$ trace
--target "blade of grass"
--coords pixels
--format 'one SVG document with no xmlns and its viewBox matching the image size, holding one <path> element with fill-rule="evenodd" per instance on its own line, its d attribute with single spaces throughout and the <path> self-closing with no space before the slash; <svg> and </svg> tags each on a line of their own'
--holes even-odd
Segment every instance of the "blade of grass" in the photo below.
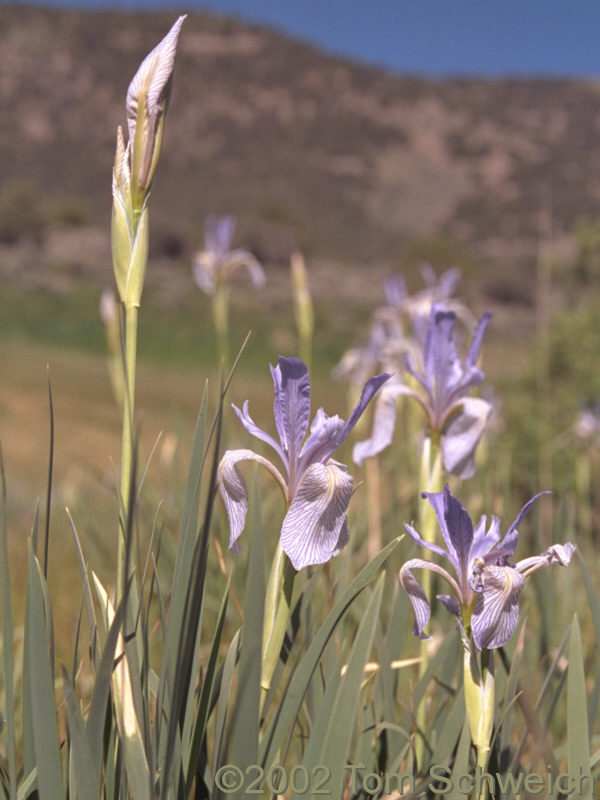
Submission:
<svg viewBox="0 0 600 800">
<path fill-rule="evenodd" d="M 133 694 L 131 670 L 120 629 L 117 638 L 117 663 L 112 673 L 113 700 L 116 713 L 116 721 L 123 750 L 123 758 L 129 784 L 132 793 L 136 800 L 150 800 L 152 792 L 150 772 Z M 115 612 L 104 588 L 94 573 L 93 575 L 96 591 L 108 625 L 112 625 L 115 618 Z M 129 596 L 124 591 L 124 597 L 128 602 Z M 129 603 L 125 602 L 125 614 Z"/>
<path fill-rule="evenodd" d="M 593 582 L 585 563 L 585 561 L 579 550 L 576 551 L 582 573 L 587 596 L 595 632 L 597 645 L 600 649 L 600 600 L 595 590 Z"/>
<path fill-rule="evenodd" d="M 72 532 L 75 549 L 83 590 L 83 595 L 89 631 L 89 645 L 92 656 L 93 664 L 97 665 L 100 656 L 97 638 L 97 624 L 91 590 L 87 569 L 81 546 L 74 522 L 68 508 L 66 508 L 66 513 Z"/>
<path fill-rule="evenodd" d="M 30 545 L 29 554 L 27 598 L 30 613 L 26 633 L 30 653 L 28 681 L 31 700 L 31 707 L 35 760 L 38 771 L 37 787 L 41 800 L 58 800 L 65 795 L 59 747 L 59 738 L 51 663 L 47 643 L 48 631 L 43 586 L 43 575 L 38 562 Z"/>
<path fill-rule="evenodd" d="M 258 758 L 258 749 L 263 620 L 265 596 L 265 566 L 264 533 L 261 509 L 258 479 L 255 472 L 253 483 L 252 500 L 249 511 L 248 527 L 250 542 L 244 610 L 244 619 L 238 676 L 238 687 L 232 724 L 232 733 L 229 757 L 231 762 L 243 770 L 256 763 Z M 244 794 L 243 788 L 233 796 L 242 798 Z"/>
<path fill-rule="evenodd" d="M 238 629 L 232 638 L 223 666 L 220 678 L 218 700 L 216 710 L 216 717 L 214 741 L 213 768 L 214 773 L 224 763 L 226 744 L 226 722 L 229 697 L 230 699 L 235 667 L 238 659 L 242 630 Z"/>
<path fill-rule="evenodd" d="M 202 745 L 206 732 L 210 710 L 210 702 L 215 686 L 217 662 L 226 615 L 228 603 L 230 584 L 229 580 L 222 598 L 222 602 L 217 621 L 208 661 L 205 670 L 196 713 L 188 716 L 189 724 L 194 724 L 190 737 L 191 745 L 186 767 L 186 784 L 187 796 L 190 796 L 192 782 L 198 767 Z"/>
<path fill-rule="evenodd" d="M 189 584 L 186 594 L 181 619 L 176 619 L 175 623 L 180 633 L 176 642 L 176 656 L 171 699 L 167 706 L 160 707 L 166 712 L 167 724 L 164 751 L 159 751 L 158 764 L 161 771 L 161 785 L 162 797 L 166 799 L 168 791 L 178 792 L 177 784 L 182 773 L 181 763 L 175 764 L 171 775 L 172 759 L 176 740 L 180 739 L 183 714 L 193 678 L 195 655 L 199 641 L 198 631 L 201 629 L 208 553 L 209 538 L 215 499 L 217 494 L 217 473 L 220 454 L 220 442 L 224 391 L 220 392 L 219 403 L 210 438 L 213 446 L 212 460 L 203 520 L 199 532 L 196 536 L 189 576 Z"/>
<path fill-rule="evenodd" d="M 51 386 L 49 366 L 48 367 L 48 389 L 49 411 L 49 430 L 50 434 L 49 443 L 49 451 L 48 472 L 46 502 L 45 538 L 44 547 L 43 571 L 45 579 L 47 580 L 50 530 L 51 501 L 52 493 L 53 465 L 54 455 L 54 418 L 52 392 Z"/>
<path fill-rule="evenodd" d="M 569 645 L 569 662 L 567 680 L 567 731 L 568 753 L 568 772 L 577 789 L 573 796 L 585 800 L 592 800 L 593 786 L 590 765 L 590 754 L 587 713 L 587 703 L 581 634 L 577 614 L 573 620 Z"/>
<path fill-rule="evenodd" d="M 307 689 L 323 653 L 333 634 L 356 598 L 379 573 L 383 564 L 396 547 L 402 537 L 399 537 L 388 544 L 370 563 L 365 566 L 342 595 L 311 642 L 301 663 L 293 674 L 284 690 L 279 708 L 267 730 L 260 748 L 259 762 L 263 767 L 274 759 L 283 738 L 297 716 Z"/>
<path fill-rule="evenodd" d="M 70 739 L 71 751 L 71 760 L 77 783 L 77 797 L 81 800 L 97 800 L 100 796 L 100 782 L 92 756 L 85 724 L 78 701 L 75 694 L 74 687 L 67 672 L 63 666 L 63 685 L 65 692 L 66 708 Z"/>
<path fill-rule="evenodd" d="M 335 694 L 335 698 L 330 711 L 325 718 L 325 725 L 321 727 L 317 726 L 311 736 L 316 735 L 318 754 L 316 762 L 310 761 L 304 765 L 311 771 L 318 765 L 326 765 L 330 771 L 328 787 L 335 797 L 341 796 L 343 787 L 348 753 L 354 732 L 356 714 L 361 695 L 361 686 L 364 674 L 364 667 L 369 657 L 377 627 L 376 623 L 381 603 L 385 575 L 381 574 L 379 578 L 357 631 L 344 675 Z M 300 794 L 294 794 L 294 798 L 300 798 Z"/>
<path fill-rule="evenodd" d="M 14 634 L 12 614 L 12 606 L 8 557 L 7 532 L 7 491 L 2 449 L 0 444 L 0 471 L 2 510 L 0 518 L 0 554 L 1 570 L 0 577 L 2 584 L 2 645 L 4 676 L 4 696 L 6 724 L 6 740 L 9 786 L 9 796 L 11 800 L 16 796 L 17 788 L 16 745 L 14 694 Z"/>
<path fill-rule="evenodd" d="M 471 739 L 468 719 L 465 716 L 463 727 L 459 741 L 451 774 L 449 779 L 451 786 L 450 791 L 443 795 L 446 800 L 464 800 L 465 795 L 464 791 L 460 791 L 461 779 L 470 774 L 469 765 L 469 756 L 471 744 Z"/>
</svg>

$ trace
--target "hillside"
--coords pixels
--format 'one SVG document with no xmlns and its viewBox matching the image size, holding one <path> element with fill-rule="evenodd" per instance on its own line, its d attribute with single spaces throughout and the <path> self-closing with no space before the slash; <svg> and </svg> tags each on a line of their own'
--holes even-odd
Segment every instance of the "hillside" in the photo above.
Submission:
<svg viewBox="0 0 600 800">
<path fill-rule="evenodd" d="M 405 238 L 443 233 L 482 250 L 494 252 L 505 242 L 529 251 L 537 235 L 540 209 L 551 208 L 556 233 L 568 232 L 579 216 L 600 211 L 600 93 L 593 83 L 561 80 L 451 80 L 435 82 L 393 75 L 331 57 L 272 32 L 203 13 L 191 13 L 181 38 L 155 214 L 188 236 L 207 210 L 231 210 L 241 215 L 248 230 L 258 221 L 289 227 L 309 246 L 339 254 L 389 256 Z M 95 220 L 106 216 L 115 130 L 124 117 L 123 100 L 128 82 L 141 58 L 166 31 L 175 13 L 85 12 L 3 5 L 0 41 L 2 60 L 0 138 L 0 170 L 4 182 L 25 178 L 50 196 L 82 200 Z"/>
</svg>

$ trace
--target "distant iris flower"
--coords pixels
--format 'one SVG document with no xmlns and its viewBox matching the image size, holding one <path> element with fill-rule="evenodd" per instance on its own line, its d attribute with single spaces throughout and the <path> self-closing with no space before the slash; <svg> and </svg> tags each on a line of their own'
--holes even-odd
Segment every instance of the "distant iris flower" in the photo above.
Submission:
<svg viewBox="0 0 600 800">
<path fill-rule="evenodd" d="M 567 566 L 576 547 L 570 543 L 553 545 L 538 556 L 523 559 L 515 564 L 508 563 L 514 555 L 518 541 L 518 525 L 540 495 L 534 497 L 525 504 L 501 541 L 499 519 L 493 516 L 486 532 L 487 517 L 483 516 L 475 529 L 467 512 L 446 486 L 442 493 L 423 493 L 435 510 L 447 549 L 424 540 L 411 525 L 405 525 L 406 530 L 418 545 L 442 556 L 451 564 L 456 577 L 434 562 L 418 558 L 407 561 L 400 570 L 400 582 L 409 595 L 415 617 L 413 633 L 420 638 L 428 638 L 422 633 L 430 617 L 429 602 L 421 585 L 411 571 L 416 568 L 429 569 L 442 576 L 452 589 L 453 595 L 437 595 L 439 599 L 450 612 L 459 617 L 465 627 L 470 626 L 477 649 L 491 649 L 500 647 L 508 640 L 514 631 L 518 621 L 519 601 L 526 577 L 542 567 L 554 563 Z"/>
<path fill-rule="evenodd" d="M 474 320 L 469 310 L 459 301 L 450 296 L 456 291 L 461 279 L 461 271 L 455 267 L 448 269 L 438 277 L 431 265 L 427 262 L 420 265 L 420 272 L 426 287 L 412 296 L 408 294 L 404 278 L 400 273 L 385 280 L 384 289 L 388 307 L 393 308 L 409 321 L 412 333 L 417 340 L 422 341 L 425 333 L 431 309 L 434 304 L 442 304 L 447 308 L 457 313 L 458 317 L 462 319 L 469 328 L 473 326 Z"/>
<path fill-rule="evenodd" d="M 457 315 L 438 304 L 431 308 L 423 345 L 423 372 L 418 371 L 410 351 L 405 355 L 405 367 L 419 385 L 418 390 L 406 385 L 398 378 L 393 379 L 381 392 L 377 401 L 371 439 L 355 444 L 353 455 L 354 461 L 359 464 L 366 458 L 377 454 L 391 443 L 395 424 L 397 397 L 408 394 L 416 399 L 426 414 L 432 438 L 439 440 L 445 469 L 461 478 L 468 478 L 474 474 L 474 451 L 484 430 L 492 407 L 486 400 L 466 396 L 468 392 L 484 380 L 483 372 L 476 365 L 486 327 L 492 314 L 485 312 L 477 324 L 464 366 L 457 354 L 453 336 Z"/>
<path fill-rule="evenodd" d="M 192 268 L 194 279 L 201 290 L 210 295 L 214 294 L 218 283 L 227 281 L 235 270 L 242 267 L 247 269 L 253 285 L 259 289 L 265 282 L 265 277 L 263 269 L 259 262 L 249 251 L 242 249 L 231 249 L 236 223 L 235 217 L 231 216 L 218 217 L 214 215 L 207 215 L 204 226 L 205 234 L 204 249 L 196 254 Z"/>
<path fill-rule="evenodd" d="M 281 545 L 296 570 L 311 565 L 325 563 L 340 551 L 348 541 L 347 510 L 353 490 L 353 480 L 345 466 L 332 459 L 332 455 L 343 443 L 378 389 L 390 376 L 383 374 L 371 378 L 366 382 L 359 400 L 347 422 L 337 416 L 328 416 L 322 408 L 317 411 L 305 442 L 310 416 L 310 380 L 307 367 L 300 359 L 279 357 L 277 366 L 271 368 L 275 391 L 274 414 L 279 442 L 256 425 L 249 415 L 247 400 L 241 410 L 234 405 L 234 410 L 247 431 L 272 447 L 283 463 L 284 474 L 268 459 L 249 449 L 228 450 L 223 456 L 218 471 L 219 488 L 227 512 L 230 529 L 229 549 L 233 552 L 240 552 L 238 539 L 244 527 L 248 504 L 247 488 L 236 464 L 242 461 L 254 461 L 265 467 L 275 478 L 281 487 L 288 507 L 281 530 Z"/>
</svg>

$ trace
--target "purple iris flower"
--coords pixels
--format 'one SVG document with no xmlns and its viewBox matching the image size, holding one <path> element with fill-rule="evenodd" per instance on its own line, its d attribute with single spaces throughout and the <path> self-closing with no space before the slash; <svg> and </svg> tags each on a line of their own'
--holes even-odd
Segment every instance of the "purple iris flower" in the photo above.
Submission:
<svg viewBox="0 0 600 800">
<path fill-rule="evenodd" d="M 310 380 L 307 367 L 300 359 L 279 357 L 277 366 L 271 368 L 275 391 L 274 414 L 279 442 L 256 425 L 249 415 L 247 400 L 241 410 L 233 405 L 234 410 L 247 431 L 273 448 L 285 467 L 283 474 L 271 461 L 249 449 L 229 450 L 224 453 L 218 471 L 219 488 L 226 508 L 230 529 L 229 549 L 233 552 L 240 552 L 238 539 L 244 527 L 248 504 L 246 485 L 237 467 L 238 462 L 251 460 L 260 463 L 276 478 L 283 492 L 288 508 L 281 530 L 281 545 L 296 570 L 326 562 L 340 551 L 348 541 L 347 510 L 353 490 L 353 480 L 345 466 L 332 459 L 332 455 L 344 442 L 377 390 L 390 376 L 385 373 L 371 378 L 366 382 L 359 400 L 347 422 L 337 416 L 328 416 L 322 408 L 317 411 L 305 442 L 310 416 Z"/>
<path fill-rule="evenodd" d="M 518 525 L 540 495 L 534 497 L 525 504 L 501 541 L 499 518 L 492 516 L 490 526 L 486 532 L 487 517 L 483 516 L 475 529 L 467 512 L 446 486 L 442 493 L 423 493 L 435 510 L 447 549 L 422 539 L 412 526 L 405 525 L 406 530 L 418 545 L 442 556 L 452 565 L 456 577 L 434 562 L 418 558 L 407 561 L 400 570 L 400 582 L 409 595 L 415 616 L 413 633 L 420 638 L 428 638 L 422 633 L 430 617 L 429 602 L 421 585 L 411 571 L 416 568 L 429 569 L 442 576 L 453 590 L 453 594 L 437 596 L 449 611 L 459 617 L 466 628 L 470 626 L 476 646 L 480 649 L 498 648 L 508 640 L 514 631 L 518 621 L 519 601 L 526 577 L 540 568 L 553 563 L 568 565 L 575 548 L 571 543 L 553 545 L 538 556 L 523 559 L 515 564 L 510 563 L 518 543 Z"/>
<path fill-rule="evenodd" d="M 484 430 L 492 407 L 486 400 L 466 396 L 468 392 L 483 381 L 485 375 L 476 365 L 485 331 L 492 313 L 484 313 L 477 324 L 464 365 L 457 354 L 454 338 L 456 314 L 439 305 L 434 305 L 431 310 L 423 345 L 423 370 L 419 371 L 410 352 L 405 355 L 405 367 L 420 385 L 418 390 L 406 385 L 400 379 L 394 379 L 382 390 L 377 402 L 371 439 L 355 444 L 353 456 L 355 462 L 359 464 L 367 457 L 376 455 L 391 443 L 395 424 L 397 398 L 401 395 L 412 395 L 419 403 L 426 414 L 432 436 L 439 439 L 445 469 L 461 478 L 471 477 L 474 472 L 474 452 Z"/>
<path fill-rule="evenodd" d="M 248 270 L 252 284 L 258 289 L 265 284 L 265 278 L 263 268 L 255 257 L 248 250 L 231 248 L 236 222 L 235 216 L 218 217 L 214 215 L 208 215 L 205 220 L 205 241 L 204 248 L 195 255 L 192 269 L 195 282 L 206 294 L 214 294 L 218 282 L 228 280 L 231 274 L 239 268 L 244 267 Z"/>
</svg>

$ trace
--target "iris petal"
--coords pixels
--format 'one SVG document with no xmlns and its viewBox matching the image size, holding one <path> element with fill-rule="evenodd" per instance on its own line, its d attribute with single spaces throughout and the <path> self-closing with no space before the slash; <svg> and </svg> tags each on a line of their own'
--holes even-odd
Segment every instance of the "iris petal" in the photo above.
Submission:
<svg viewBox="0 0 600 800">
<path fill-rule="evenodd" d="M 286 496 L 286 484 L 279 471 L 266 459 L 253 451 L 244 449 L 226 451 L 223 456 L 219 465 L 217 477 L 219 490 L 225 506 L 230 529 L 230 537 L 229 548 L 231 552 L 236 553 L 242 552 L 240 546 L 237 541 L 244 527 L 248 506 L 248 495 L 246 485 L 236 465 L 241 461 L 254 461 L 259 463 L 270 471 L 278 481 Z"/>
<path fill-rule="evenodd" d="M 392 441 L 396 419 L 397 399 L 401 394 L 411 394 L 419 399 L 416 393 L 397 379 L 392 378 L 381 390 L 375 402 L 372 433 L 370 438 L 355 444 L 353 451 L 353 460 L 360 465 L 366 458 L 376 455 L 390 445 Z"/>
<path fill-rule="evenodd" d="M 400 583 L 406 591 L 413 607 L 414 619 L 413 634 L 422 639 L 429 638 L 422 633 L 430 617 L 430 606 L 423 588 L 411 571 L 416 568 L 428 569 L 444 577 L 458 596 L 460 596 L 460 591 L 456 582 L 446 570 L 434 563 L 426 560 L 417 558 L 407 561 L 402 567 L 399 574 Z"/>
<path fill-rule="evenodd" d="M 272 436 L 260 428 L 253 420 L 250 416 L 248 410 L 248 402 L 246 399 L 241 410 L 232 403 L 232 407 L 244 427 L 250 434 L 271 446 L 278 454 L 287 468 L 288 464 L 288 460 L 281 447 Z"/>
<path fill-rule="evenodd" d="M 474 640 L 479 649 L 500 647 L 510 638 L 518 622 L 519 600 L 524 584 L 524 578 L 516 568 L 509 566 L 486 566 L 481 570 L 480 581 L 481 590 L 478 594 L 471 620 L 471 624 Z"/>
<path fill-rule="evenodd" d="M 300 359 L 294 357 L 286 358 L 280 356 L 276 367 L 271 369 L 275 389 L 274 412 L 276 425 L 279 437 L 284 450 L 288 454 L 291 467 L 295 464 L 305 435 L 308 428 L 310 413 L 310 379 L 307 367 Z"/>
<path fill-rule="evenodd" d="M 283 522 L 281 533 L 281 545 L 297 571 L 304 567 L 324 563 L 331 559 L 347 541 L 346 514 L 353 490 L 353 480 L 344 466 L 330 460 L 327 464 L 313 464 L 306 470 Z"/>
<path fill-rule="evenodd" d="M 454 474 L 462 479 L 471 478 L 475 471 L 474 455 L 476 447 L 485 429 L 492 408 L 491 404 L 482 399 L 466 397 L 460 402 L 460 411 L 450 417 L 449 422 L 445 425 L 441 439 L 441 444 L 444 466 L 447 472 Z"/>
<path fill-rule="evenodd" d="M 468 560 L 468 555 L 473 539 L 473 526 L 470 518 L 466 510 L 451 493 L 447 484 L 443 492 L 435 493 L 424 492 L 422 497 L 427 497 L 435 512 L 445 541 L 448 549 L 448 557 L 459 576 L 465 571 Z"/>
</svg>

